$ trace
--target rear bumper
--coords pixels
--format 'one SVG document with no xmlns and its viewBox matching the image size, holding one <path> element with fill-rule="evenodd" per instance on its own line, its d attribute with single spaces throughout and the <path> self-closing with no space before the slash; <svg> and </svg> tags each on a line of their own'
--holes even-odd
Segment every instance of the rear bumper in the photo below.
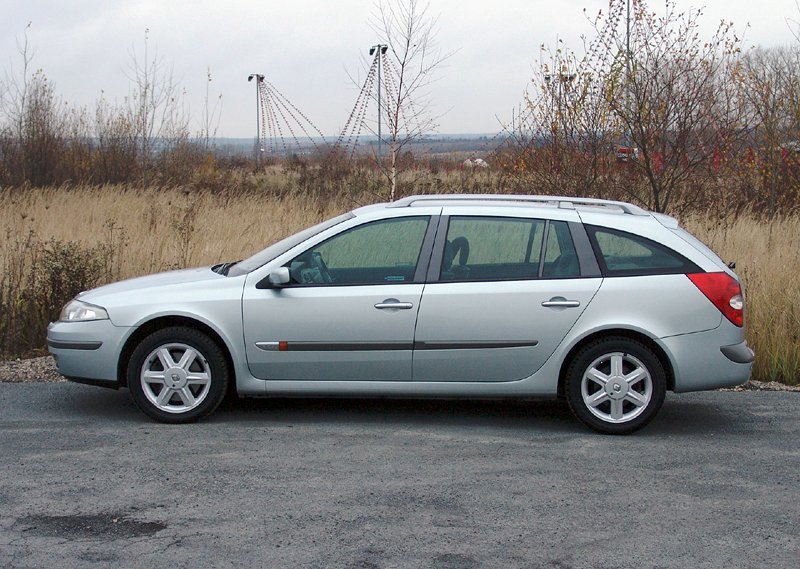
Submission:
<svg viewBox="0 0 800 569">
<path fill-rule="evenodd" d="M 743 339 L 743 330 L 725 322 L 719 328 L 709 331 L 663 338 L 660 341 L 668 353 L 674 372 L 675 392 L 689 392 L 737 386 L 747 382 L 750 377 L 754 353 Z"/>
<path fill-rule="evenodd" d="M 754 361 L 755 355 L 754 351 L 747 345 L 746 341 L 737 344 L 720 347 L 720 351 L 730 360 L 735 363 L 751 363 Z"/>
</svg>

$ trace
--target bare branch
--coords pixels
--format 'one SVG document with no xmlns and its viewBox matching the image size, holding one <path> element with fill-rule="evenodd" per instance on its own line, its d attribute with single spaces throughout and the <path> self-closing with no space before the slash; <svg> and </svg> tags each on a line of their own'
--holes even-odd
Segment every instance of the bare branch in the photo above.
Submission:
<svg viewBox="0 0 800 569">
<path fill-rule="evenodd" d="M 454 52 L 442 53 L 436 42 L 438 19 L 429 16 L 429 6 L 414 0 L 380 0 L 370 20 L 370 25 L 384 44 L 388 45 L 388 56 L 377 54 L 383 66 L 381 105 L 389 128 L 388 134 L 379 144 L 387 143 L 390 147 L 391 163 L 386 172 L 391 188 L 389 198 L 393 200 L 397 195 L 397 163 L 399 154 L 403 147 L 436 128 L 438 118 L 431 114 L 430 94 L 428 90 L 436 75 L 437 70 Z"/>
</svg>

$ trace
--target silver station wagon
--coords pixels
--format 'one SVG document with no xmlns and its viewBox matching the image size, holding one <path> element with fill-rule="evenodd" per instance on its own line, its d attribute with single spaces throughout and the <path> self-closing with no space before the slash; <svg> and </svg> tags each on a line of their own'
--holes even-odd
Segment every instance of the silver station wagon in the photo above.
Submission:
<svg viewBox="0 0 800 569">
<path fill-rule="evenodd" d="M 523 398 L 564 398 L 580 421 L 602 433 L 624 434 L 642 427 L 656 415 L 668 391 L 686 392 L 738 385 L 748 380 L 754 355 L 744 340 L 742 291 L 738 277 L 722 260 L 670 217 L 621 202 L 576 198 L 503 195 L 426 195 L 364 207 L 311 227 L 239 262 L 154 275 L 111 284 L 81 294 L 65 306 L 58 321 L 49 325 L 47 341 L 61 374 L 74 381 L 116 388 L 127 387 L 139 409 L 156 420 L 175 423 L 197 420 L 213 412 L 230 390 L 244 396 L 297 396 Z"/>
</svg>

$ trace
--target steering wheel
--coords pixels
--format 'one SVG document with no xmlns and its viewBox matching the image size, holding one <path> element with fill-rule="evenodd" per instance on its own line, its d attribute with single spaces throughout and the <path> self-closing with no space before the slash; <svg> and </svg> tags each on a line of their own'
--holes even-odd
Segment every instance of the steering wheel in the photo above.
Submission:
<svg viewBox="0 0 800 569">
<path fill-rule="evenodd" d="M 310 254 L 309 261 L 309 265 L 313 268 L 318 269 L 322 282 L 326 283 L 330 283 L 334 281 L 320 253 L 315 251 Z"/>
</svg>

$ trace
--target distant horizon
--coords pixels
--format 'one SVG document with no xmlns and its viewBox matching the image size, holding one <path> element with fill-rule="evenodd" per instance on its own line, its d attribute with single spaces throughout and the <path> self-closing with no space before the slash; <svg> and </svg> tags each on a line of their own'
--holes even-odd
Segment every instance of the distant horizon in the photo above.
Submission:
<svg viewBox="0 0 800 569">
<path fill-rule="evenodd" d="M 417 158 L 424 156 L 438 156 L 447 155 L 458 158 L 483 156 L 492 152 L 504 143 L 506 137 L 499 133 L 434 134 L 430 133 L 403 145 L 402 153 L 409 151 Z M 293 138 L 273 139 L 264 153 L 274 157 L 285 157 L 293 154 L 300 155 L 308 155 L 320 151 L 324 152 L 334 148 L 338 137 L 334 135 L 323 138 L 317 137 L 311 139 L 300 136 L 296 143 Z M 210 140 L 209 150 L 219 156 L 236 156 L 253 155 L 258 138 L 254 137 L 217 137 Z M 359 142 L 355 147 L 351 144 L 349 148 L 359 155 L 371 154 L 378 148 L 376 135 L 359 136 Z M 190 137 L 189 141 L 203 143 L 205 138 Z M 388 144 L 384 143 L 384 147 L 388 154 Z"/>
<path fill-rule="evenodd" d="M 455 138 L 477 139 L 485 137 L 495 137 L 501 135 L 503 131 L 496 132 L 476 133 L 471 132 L 461 133 L 440 133 L 432 132 L 426 133 L 409 142 L 411 143 L 423 140 Z M 250 136 L 210 136 L 209 139 L 214 140 L 248 140 L 253 141 L 258 138 L 254 135 Z M 371 134 L 365 134 L 358 137 L 362 140 L 377 140 L 377 135 Z M 339 136 L 339 132 L 332 134 L 324 134 L 323 137 L 327 139 Z M 298 136 L 299 140 L 319 139 L 320 137 L 312 137 Z M 206 136 L 191 136 L 190 139 L 195 140 L 202 140 Z M 291 135 L 282 137 L 287 140 L 292 139 Z"/>
</svg>

